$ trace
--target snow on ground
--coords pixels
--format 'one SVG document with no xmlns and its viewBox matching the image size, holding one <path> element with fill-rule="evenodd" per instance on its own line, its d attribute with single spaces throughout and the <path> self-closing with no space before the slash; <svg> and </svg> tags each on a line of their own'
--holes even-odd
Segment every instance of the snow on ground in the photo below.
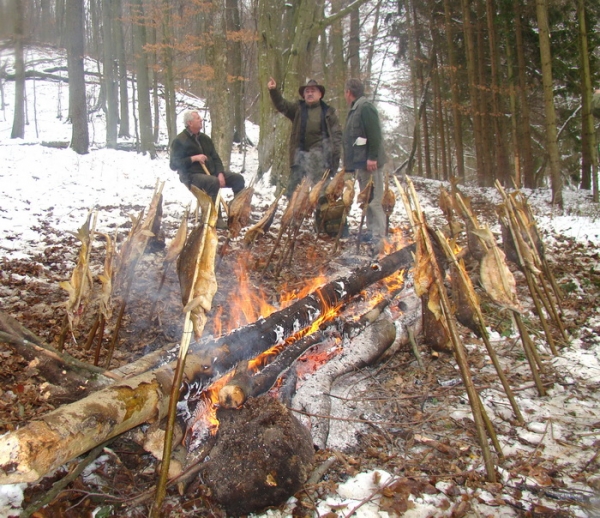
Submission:
<svg viewBox="0 0 600 518">
<path fill-rule="evenodd" d="M 103 149 L 103 118 L 97 114 L 92 115 L 94 146 L 89 154 L 81 156 L 68 149 L 56 149 L 40 145 L 44 140 L 68 140 L 71 127 L 66 123 L 67 87 L 59 83 L 27 82 L 29 122 L 24 140 L 10 140 L 12 82 L 4 85 L 6 105 L 0 117 L 0 252 L 3 258 L 35 261 L 35 257 L 45 249 L 45 243 L 40 238 L 40 227 L 50 222 L 44 232 L 58 236 L 66 232 L 75 232 L 83 223 L 89 210 L 98 209 L 98 232 L 111 232 L 128 221 L 130 216 L 120 208 L 131 204 L 142 209 L 148 205 L 157 182 L 164 182 L 164 218 L 179 220 L 185 207 L 192 202 L 192 196 L 169 168 L 167 155 L 162 152 L 155 161 L 138 153 Z M 578 466 L 591 456 L 589 448 L 597 444 L 600 415 L 600 343 L 583 345 L 576 337 L 571 346 L 551 361 L 562 379 L 542 398 L 537 397 L 532 388 L 519 392 L 518 401 L 527 415 L 528 425 L 518 432 L 520 441 L 509 434 L 509 414 L 500 394 L 491 390 L 483 392 L 484 404 L 495 422 L 501 423 L 499 436 L 506 455 L 526 449 L 533 457 L 543 442 L 545 455 L 555 457 L 565 469 L 565 483 L 570 487 L 583 489 L 584 485 L 570 476 L 569 465 Z M 588 192 L 565 191 L 566 208 L 562 212 L 550 207 L 550 194 L 548 189 L 526 193 L 547 242 L 554 244 L 557 236 L 566 236 L 587 246 L 591 243 L 588 253 L 598 258 L 597 247 L 600 243 L 600 211 Z M 357 507 L 355 517 L 381 516 L 375 499 L 359 504 L 373 493 L 375 486 L 388 483 L 392 475 L 385 472 L 359 474 L 338 488 L 336 495 L 317 503 L 321 514 L 343 507 L 345 513 Z M 438 482 L 438 494 L 412 500 L 413 506 L 404 516 L 446 516 L 444 509 L 445 492 L 451 493 L 445 482 Z M 0 516 L 12 516 L 11 508 L 19 508 L 23 486 L 5 486 L 0 488 Z M 517 512 L 509 506 L 495 507 L 490 506 L 499 495 L 479 491 L 477 513 L 488 515 L 517 516 Z M 257 169 L 257 150 L 250 146 L 244 158 L 237 147 L 232 157 L 232 170 L 240 171 L 243 162 L 248 182 Z M 422 198 L 423 211 L 432 219 L 440 214 L 435 196 Z M 266 201 L 272 199 L 274 192 L 266 176 L 256 187 L 257 195 Z M 576 516 L 600 516 L 600 511 L 574 506 L 569 509 Z M 513 487 L 519 482 L 536 485 L 536 480 L 517 480 L 505 471 L 503 483 Z M 404 210 L 398 202 L 391 224 L 405 223 Z M 495 203 L 500 199 L 493 190 L 471 189 Z M 469 416 L 468 405 L 453 410 L 456 419 Z M 583 326 L 591 331 L 600 325 L 600 318 L 596 309 L 596 317 Z M 252 142 L 258 142 L 257 128 L 249 122 L 248 127 Z M 285 511 L 270 511 L 264 516 L 285 516 Z M 573 428 L 581 436 L 577 444 L 573 446 Z M 524 491 L 522 499 L 533 498 L 531 493 Z M 428 182 L 433 191 L 440 186 L 435 182 Z"/>
</svg>

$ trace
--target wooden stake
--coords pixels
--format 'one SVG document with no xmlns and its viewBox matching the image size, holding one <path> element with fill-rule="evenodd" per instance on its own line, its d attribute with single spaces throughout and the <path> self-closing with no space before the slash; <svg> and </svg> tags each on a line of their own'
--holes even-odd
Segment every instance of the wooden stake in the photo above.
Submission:
<svg viewBox="0 0 600 518">
<path fill-rule="evenodd" d="M 150 514 L 150 518 L 159 518 L 166 491 L 173 440 L 173 435 L 180 391 L 187 354 L 193 332 L 197 334 L 198 330 L 194 328 L 190 310 L 185 313 L 184 328 L 173 383 L 171 387 L 164 442 L 162 463 L 154 501 Z M 217 210 L 208 196 L 204 194 L 203 221 L 204 228 L 196 260 L 196 265 L 186 307 L 194 299 L 194 286 L 198 277 L 203 254 L 205 253 L 206 235 L 216 223 L 217 217 Z M 216 196 L 218 205 L 220 196 Z M 194 193 L 197 197 L 201 195 Z"/>
<path fill-rule="evenodd" d="M 520 424 L 524 424 L 524 419 L 517 404 L 510 386 L 503 371 L 495 351 L 490 343 L 485 320 L 469 279 L 462 265 L 460 265 L 453 251 L 445 239 L 444 235 L 438 230 L 436 232 L 448 258 L 454 263 L 456 272 L 461 278 L 462 283 L 465 288 L 468 303 L 475 313 L 480 329 L 481 334 L 490 358 L 494 366 L 517 419 Z"/>
<path fill-rule="evenodd" d="M 521 337 L 525 354 L 529 364 L 539 396 L 543 397 L 546 393 L 542 382 L 539 376 L 538 370 L 536 366 L 536 360 L 534 352 L 535 350 L 525 327 L 519 314 L 515 312 L 514 315 Z"/>
<path fill-rule="evenodd" d="M 453 345 L 453 350 L 465 387 L 469 399 L 479 443 L 481 448 L 487 475 L 488 482 L 496 482 L 495 468 L 486 436 L 486 425 L 483 416 L 485 410 L 482 405 L 478 394 L 473 383 L 464 346 L 461 341 L 451 312 L 450 305 L 440 270 L 436 260 L 431 260 L 435 255 L 427 230 L 424 216 L 420 208 L 417 195 L 411 180 L 407 178 L 411 198 L 415 207 L 415 215 L 418 222 L 418 230 L 430 259 L 435 282 L 439 291 L 441 308 Z"/>
</svg>

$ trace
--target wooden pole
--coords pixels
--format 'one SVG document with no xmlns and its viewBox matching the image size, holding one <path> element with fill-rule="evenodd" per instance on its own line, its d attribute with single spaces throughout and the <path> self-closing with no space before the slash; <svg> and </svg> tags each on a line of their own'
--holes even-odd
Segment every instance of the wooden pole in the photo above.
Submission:
<svg viewBox="0 0 600 518">
<path fill-rule="evenodd" d="M 411 181 L 407 179 L 411 198 L 415 207 L 415 215 L 418 222 L 418 230 L 428 255 L 429 255 L 435 283 L 439 293 L 441 309 L 449 330 L 453 346 L 453 350 L 465 387 L 471 407 L 477 435 L 486 468 L 488 482 L 496 482 L 495 467 L 487 441 L 485 421 L 483 415 L 485 411 L 474 385 L 470 372 L 466 352 L 458 334 L 451 310 L 443 279 L 436 260 L 435 255 L 426 227 L 424 216 L 420 208 L 416 192 Z"/>
</svg>

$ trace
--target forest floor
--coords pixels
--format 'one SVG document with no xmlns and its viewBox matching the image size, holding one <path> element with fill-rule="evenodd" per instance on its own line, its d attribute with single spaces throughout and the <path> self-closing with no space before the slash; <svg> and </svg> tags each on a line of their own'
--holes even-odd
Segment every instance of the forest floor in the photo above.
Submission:
<svg viewBox="0 0 600 518">
<path fill-rule="evenodd" d="M 537 319 L 529 314 L 525 320 L 540 350 L 545 370 L 541 378 L 549 394 L 538 396 L 510 316 L 489 302 L 479 288 L 489 332 L 528 423 L 520 428 L 497 387 L 498 383 L 481 340 L 465 328 L 460 328 L 476 386 L 492 418 L 503 448 L 504 459 L 495 456 L 499 478 L 494 484 L 487 481 L 465 391 L 452 355 L 434 353 L 418 336 L 421 365 L 407 345 L 381 363 L 358 372 L 362 384 L 352 395 L 363 421 L 348 446 L 317 450 L 315 468 L 334 456 L 338 459 L 317 483 L 300 491 L 286 506 L 268 511 L 269 516 L 402 516 L 599 516 L 600 474 L 600 321 L 597 302 L 600 298 L 600 252 L 596 244 L 546 232 L 546 253 L 554 273 L 564 293 L 563 321 L 573 341 L 560 345 L 557 358 L 550 353 Z M 147 516 L 149 502 L 133 501 L 157 482 L 157 461 L 135 441 L 135 431 L 116 438 L 94 464 L 33 515 L 37 517 Z M 356 254 L 356 220 L 349 238 L 343 241 L 340 256 L 333 257 L 334 239 L 321 236 L 318 240 L 307 226 L 296 241 L 293 263 L 276 279 L 261 270 L 275 243 L 275 228 L 247 253 L 235 239 L 217 270 L 218 290 L 206 330 L 216 334 L 216 315 L 240 316 L 229 305 L 241 286 L 237 260 L 242 257 L 249 283 L 275 305 L 283 289 L 294 291 L 321 273 L 335 279 L 340 262 L 366 264 L 371 260 L 364 244 Z M 49 344 L 56 345 L 64 320 L 66 295 L 58 283 L 70 277 L 79 248 L 75 237 L 48 232 L 43 223 L 38 230 L 46 250 L 32 261 L 4 258 L 0 275 L 2 309 Z M 149 309 L 163 270 L 164 248 L 144 254 L 138 269 L 111 368 L 123 365 L 155 349 L 178 343 L 182 328 L 181 296 L 174 266 L 168 271 L 155 318 L 149 319 Z M 48 400 L 44 390 L 45 379 L 9 345 L 0 348 L 0 433 L 8 432 L 62 404 L 60 400 Z M 165 516 L 226 516 L 199 480 L 191 493 L 168 492 Z M 361 473 L 374 479 L 391 474 L 394 483 L 349 505 L 339 489 Z M 437 209 L 440 183 L 413 179 L 433 228 L 447 225 Z M 496 225 L 495 198 L 485 190 L 470 190 L 473 208 L 480 221 Z M 23 509 L 48 492 L 53 484 L 73 468 L 70 464 L 24 489 Z M 92 363 L 95 350 L 84 350 L 86 325 L 67 343 L 66 350 L 75 357 Z M 520 299 L 529 311 L 531 304 L 522 274 L 515 270 Z M 535 214 L 548 215 L 552 210 L 547 202 L 534 203 Z M 94 249 L 89 263 L 100 269 L 103 259 L 100 249 Z M 172 221 L 162 228 L 168 239 L 177 231 Z M 408 227 L 395 229 L 410 239 Z M 140 211 L 140 207 L 121 207 L 126 212 Z M 17 516 L 19 511 L 4 511 L 4 516 Z M 99 356 L 99 366 L 105 361 L 105 350 Z M 244 324 L 238 320 L 229 324 L 232 328 Z M 221 245 L 227 232 L 219 231 Z"/>
</svg>

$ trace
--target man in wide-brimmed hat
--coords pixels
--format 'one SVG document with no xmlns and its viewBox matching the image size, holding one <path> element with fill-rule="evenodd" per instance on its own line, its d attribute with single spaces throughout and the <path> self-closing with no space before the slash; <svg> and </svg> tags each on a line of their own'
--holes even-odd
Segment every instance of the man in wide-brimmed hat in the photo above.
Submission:
<svg viewBox="0 0 600 518">
<path fill-rule="evenodd" d="M 274 79 L 270 78 L 267 84 L 272 102 L 276 109 L 292 121 L 292 130 L 290 138 L 289 149 L 290 176 L 286 192 L 286 197 L 290 198 L 296 188 L 306 175 L 314 184 L 321 179 L 326 170 L 332 176 L 337 172 L 341 151 L 342 132 L 337 115 L 334 108 L 325 103 L 322 99 L 325 93 L 325 87 L 312 79 L 299 88 L 299 94 L 303 99 L 293 102 L 284 99 Z"/>
</svg>

